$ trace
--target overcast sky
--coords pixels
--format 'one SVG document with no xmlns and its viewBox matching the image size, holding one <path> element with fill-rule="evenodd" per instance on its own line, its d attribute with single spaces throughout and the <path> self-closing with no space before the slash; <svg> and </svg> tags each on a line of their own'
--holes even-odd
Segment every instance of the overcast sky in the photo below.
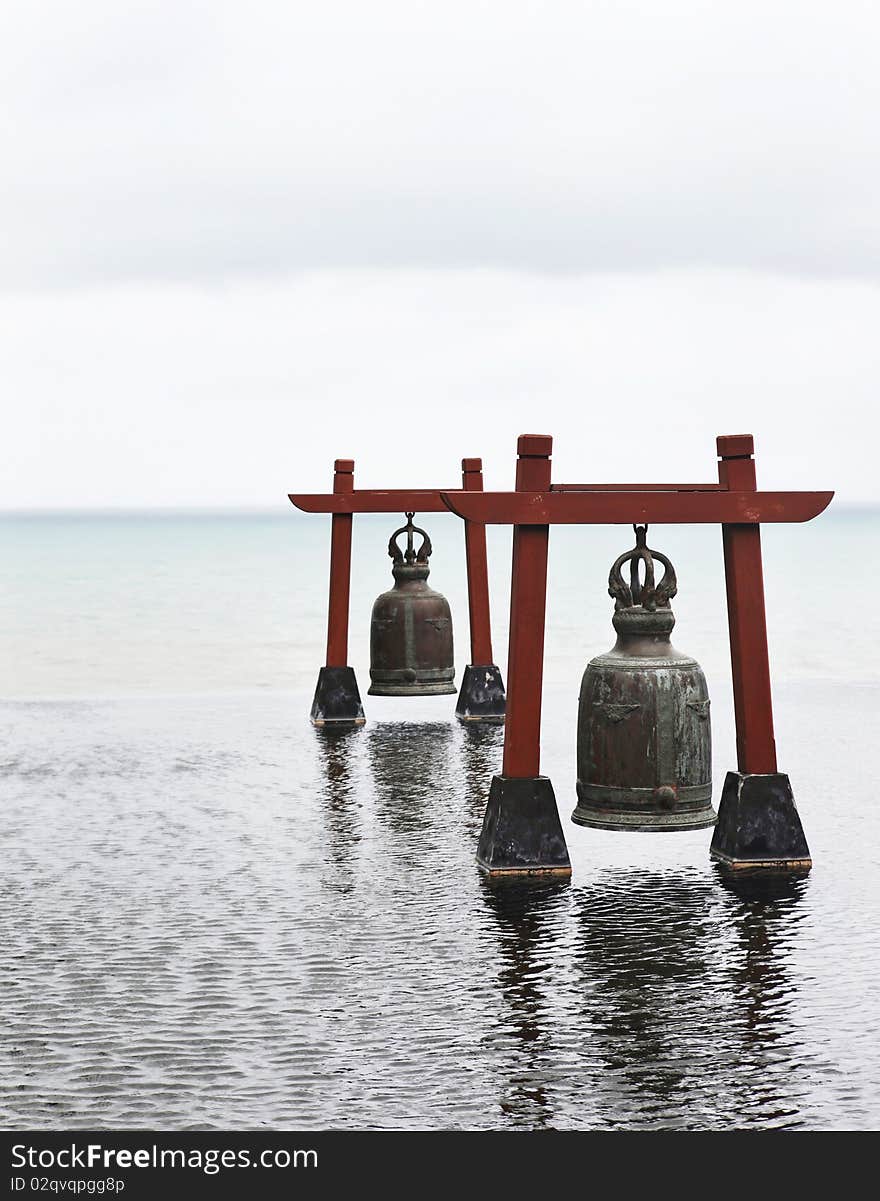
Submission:
<svg viewBox="0 0 880 1201">
<path fill-rule="evenodd" d="M 880 6 L 874 1 L 643 0 L 394 2 L 221 0 L 5 0 L 0 10 L 0 363 L 7 469 L 0 477 L 0 507 L 283 504 L 287 490 L 326 490 L 335 456 L 355 457 L 362 486 L 456 485 L 461 455 L 483 455 L 490 486 L 510 486 L 517 433 L 553 433 L 557 480 L 714 479 L 714 434 L 753 431 L 766 487 L 836 487 L 840 500 L 879 501 L 876 400 L 880 383 Z"/>
</svg>

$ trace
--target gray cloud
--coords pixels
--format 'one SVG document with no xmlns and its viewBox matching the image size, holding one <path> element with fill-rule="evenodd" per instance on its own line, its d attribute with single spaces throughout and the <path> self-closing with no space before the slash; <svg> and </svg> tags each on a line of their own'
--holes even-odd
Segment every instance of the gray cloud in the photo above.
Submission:
<svg viewBox="0 0 880 1201">
<path fill-rule="evenodd" d="M 5 79 L 0 134 L 5 181 L 0 198 L 0 278 L 6 288 L 41 288 L 107 281 L 215 279 L 335 267 L 486 267 L 549 272 L 640 271 L 698 266 L 873 277 L 880 273 L 880 74 L 877 70 L 880 9 L 869 3 L 743 0 L 737 6 L 687 0 L 599 3 L 454 2 L 443 5 L 336 0 L 315 4 L 82 0 L 34 4 L 11 0 L 0 19 L 0 78 Z"/>
<path fill-rule="evenodd" d="M 713 480 L 716 434 L 753 431 L 757 438 L 760 484 L 769 488 L 837 488 L 842 500 L 877 500 L 874 403 L 880 381 L 880 287 L 855 281 L 813 281 L 732 272 L 537 277 L 524 272 L 320 272 L 219 287 L 141 285 L 0 298 L 0 376 L 16 408 L 0 483 L 0 507 L 267 505 L 283 511 L 290 490 L 327 491 L 334 457 L 353 456 L 361 487 L 456 485 L 462 455 L 483 455 L 489 487 L 510 488 L 518 433 L 553 433 L 556 480 Z"/>
<path fill-rule="evenodd" d="M 711 479 L 716 433 L 755 432 L 764 486 L 837 487 L 843 500 L 877 500 L 875 400 L 880 384 L 879 8 L 870 2 L 655 0 L 477 0 L 290 3 L 261 0 L 7 0 L 0 8 L 0 376 L 12 416 L 0 488 L 0 507 L 283 505 L 288 489 L 325 490 L 333 457 L 353 455 L 362 487 L 455 482 L 461 454 L 483 454 L 489 486 L 509 487 L 516 434 L 530 430 L 556 435 L 555 478 Z"/>
</svg>

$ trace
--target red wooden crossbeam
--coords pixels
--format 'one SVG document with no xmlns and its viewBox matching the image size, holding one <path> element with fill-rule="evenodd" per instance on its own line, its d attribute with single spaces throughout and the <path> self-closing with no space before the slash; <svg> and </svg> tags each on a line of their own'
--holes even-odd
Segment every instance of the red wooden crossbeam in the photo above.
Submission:
<svg viewBox="0 0 880 1201">
<path fill-rule="evenodd" d="M 808 521 L 821 513 L 831 501 L 834 492 L 782 492 L 730 491 L 719 488 L 711 491 L 576 491 L 454 493 L 442 492 L 441 496 L 450 510 L 466 520 L 487 524 L 537 525 L 566 524 L 630 524 L 637 523 L 668 524 L 692 523 L 749 524 Z"/>
<path fill-rule="evenodd" d="M 456 495 L 461 490 L 451 489 L 443 491 L 432 489 L 361 489 L 343 493 L 317 494 L 289 494 L 290 501 L 304 512 L 330 514 L 429 512 L 447 512 L 447 507 L 441 495 Z"/>
<path fill-rule="evenodd" d="M 550 491 L 556 492 L 695 492 L 718 491 L 722 486 L 717 483 L 700 483 L 674 484 L 664 483 L 612 484 L 591 483 L 593 484 L 551 484 Z"/>
</svg>

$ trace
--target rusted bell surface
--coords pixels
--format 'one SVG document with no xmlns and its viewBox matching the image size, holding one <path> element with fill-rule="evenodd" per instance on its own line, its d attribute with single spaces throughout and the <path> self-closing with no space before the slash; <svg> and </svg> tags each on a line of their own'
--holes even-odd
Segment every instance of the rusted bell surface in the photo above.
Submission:
<svg viewBox="0 0 880 1201">
<path fill-rule="evenodd" d="M 455 693 L 452 621 L 449 605 L 443 596 L 428 586 L 428 559 L 432 552 L 430 539 L 425 532 L 412 524 L 413 513 L 406 513 L 407 525 L 395 531 L 389 542 L 388 552 L 393 561 L 394 588 L 378 597 L 373 606 L 370 645 L 371 662 L 369 695 L 418 696 Z M 407 534 L 407 548 L 403 553 L 396 543 L 401 533 Z M 413 544 L 415 532 L 424 539 L 417 553 Z"/>
<path fill-rule="evenodd" d="M 609 594 L 615 598 L 614 624 L 618 639 L 612 650 L 591 660 L 583 676 L 579 705 L 577 761 L 577 805 L 571 819 L 578 824 L 605 829 L 649 831 L 687 830 L 715 825 L 716 815 L 711 805 L 711 741 L 708 692 L 704 675 L 696 660 L 676 650 L 669 638 L 676 620 L 669 603 L 677 590 L 675 572 L 667 557 L 646 547 L 647 526 L 636 526 L 636 547 L 617 559 L 609 575 Z M 665 573 L 657 586 L 654 581 L 654 560 L 662 563 Z M 621 567 L 630 562 L 630 583 L 624 583 Z M 644 566 L 644 583 L 639 580 L 639 563 Z"/>
</svg>

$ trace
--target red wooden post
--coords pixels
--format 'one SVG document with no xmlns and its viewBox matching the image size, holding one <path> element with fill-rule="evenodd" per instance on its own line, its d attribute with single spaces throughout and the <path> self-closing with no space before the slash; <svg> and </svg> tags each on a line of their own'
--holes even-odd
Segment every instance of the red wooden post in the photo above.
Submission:
<svg viewBox="0 0 880 1201">
<path fill-rule="evenodd" d="M 471 653 L 471 665 L 493 665 L 488 582 L 486 531 L 485 525 L 464 521 Z M 471 491 L 483 491 L 482 459 L 478 458 L 464 458 L 462 462 L 462 488 Z"/>
<path fill-rule="evenodd" d="M 493 777 L 477 851 L 477 864 L 491 876 L 532 875 L 571 876 L 571 867 L 551 780 L 540 775 L 540 731 L 549 525 L 514 523 L 508 668 L 508 696 L 502 772 Z M 518 440 L 516 491 L 541 495 L 550 489 L 552 437 L 540 435 L 523 435 Z"/>
<path fill-rule="evenodd" d="M 808 871 L 812 862 L 788 776 L 778 772 L 774 736 L 759 523 L 722 523 L 736 729 L 738 772 L 728 771 L 722 791 L 710 854 L 733 871 L 760 869 L 790 872 Z M 744 492 L 757 490 L 752 435 L 718 436 L 719 480 L 724 488 Z"/>
<path fill-rule="evenodd" d="M 488 584 L 486 532 L 484 523 L 465 520 L 465 539 L 471 655 L 471 661 L 464 669 L 455 716 L 464 723 L 502 724 L 505 719 L 506 702 L 504 684 L 499 670 L 493 661 Z M 475 494 L 483 494 L 482 459 L 465 457 L 462 461 L 462 489 Z"/>
<path fill-rule="evenodd" d="M 327 647 L 326 666 L 331 667 L 345 667 L 348 661 L 348 641 L 352 524 L 352 514 L 334 513 L 332 517 Z M 337 459 L 334 464 L 334 493 L 352 493 L 354 485 L 353 474 L 355 461 L 348 459 Z"/>
<path fill-rule="evenodd" d="M 516 525 L 514 529 L 508 664 L 508 698 L 502 774 L 506 777 L 534 778 L 540 776 L 540 732 L 549 526 Z M 539 435 L 522 435 L 518 440 L 518 457 L 515 486 L 517 491 L 542 492 L 550 490 L 552 437 Z"/>
<path fill-rule="evenodd" d="M 724 524 L 722 528 L 726 582 L 736 729 L 738 769 L 742 774 L 769 774 L 777 771 L 773 721 L 761 550 L 760 526 L 756 524 Z M 757 489 L 753 438 L 750 434 L 717 437 L 719 482 L 726 489 L 744 491 Z"/>
<path fill-rule="evenodd" d="M 319 728 L 339 729 L 363 725 L 365 720 L 354 670 L 347 664 L 350 591 L 352 512 L 333 512 L 332 518 L 326 665 L 320 669 L 311 711 L 311 722 Z M 350 495 L 353 491 L 354 461 L 349 459 L 337 459 L 334 465 L 334 495 Z"/>
</svg>

